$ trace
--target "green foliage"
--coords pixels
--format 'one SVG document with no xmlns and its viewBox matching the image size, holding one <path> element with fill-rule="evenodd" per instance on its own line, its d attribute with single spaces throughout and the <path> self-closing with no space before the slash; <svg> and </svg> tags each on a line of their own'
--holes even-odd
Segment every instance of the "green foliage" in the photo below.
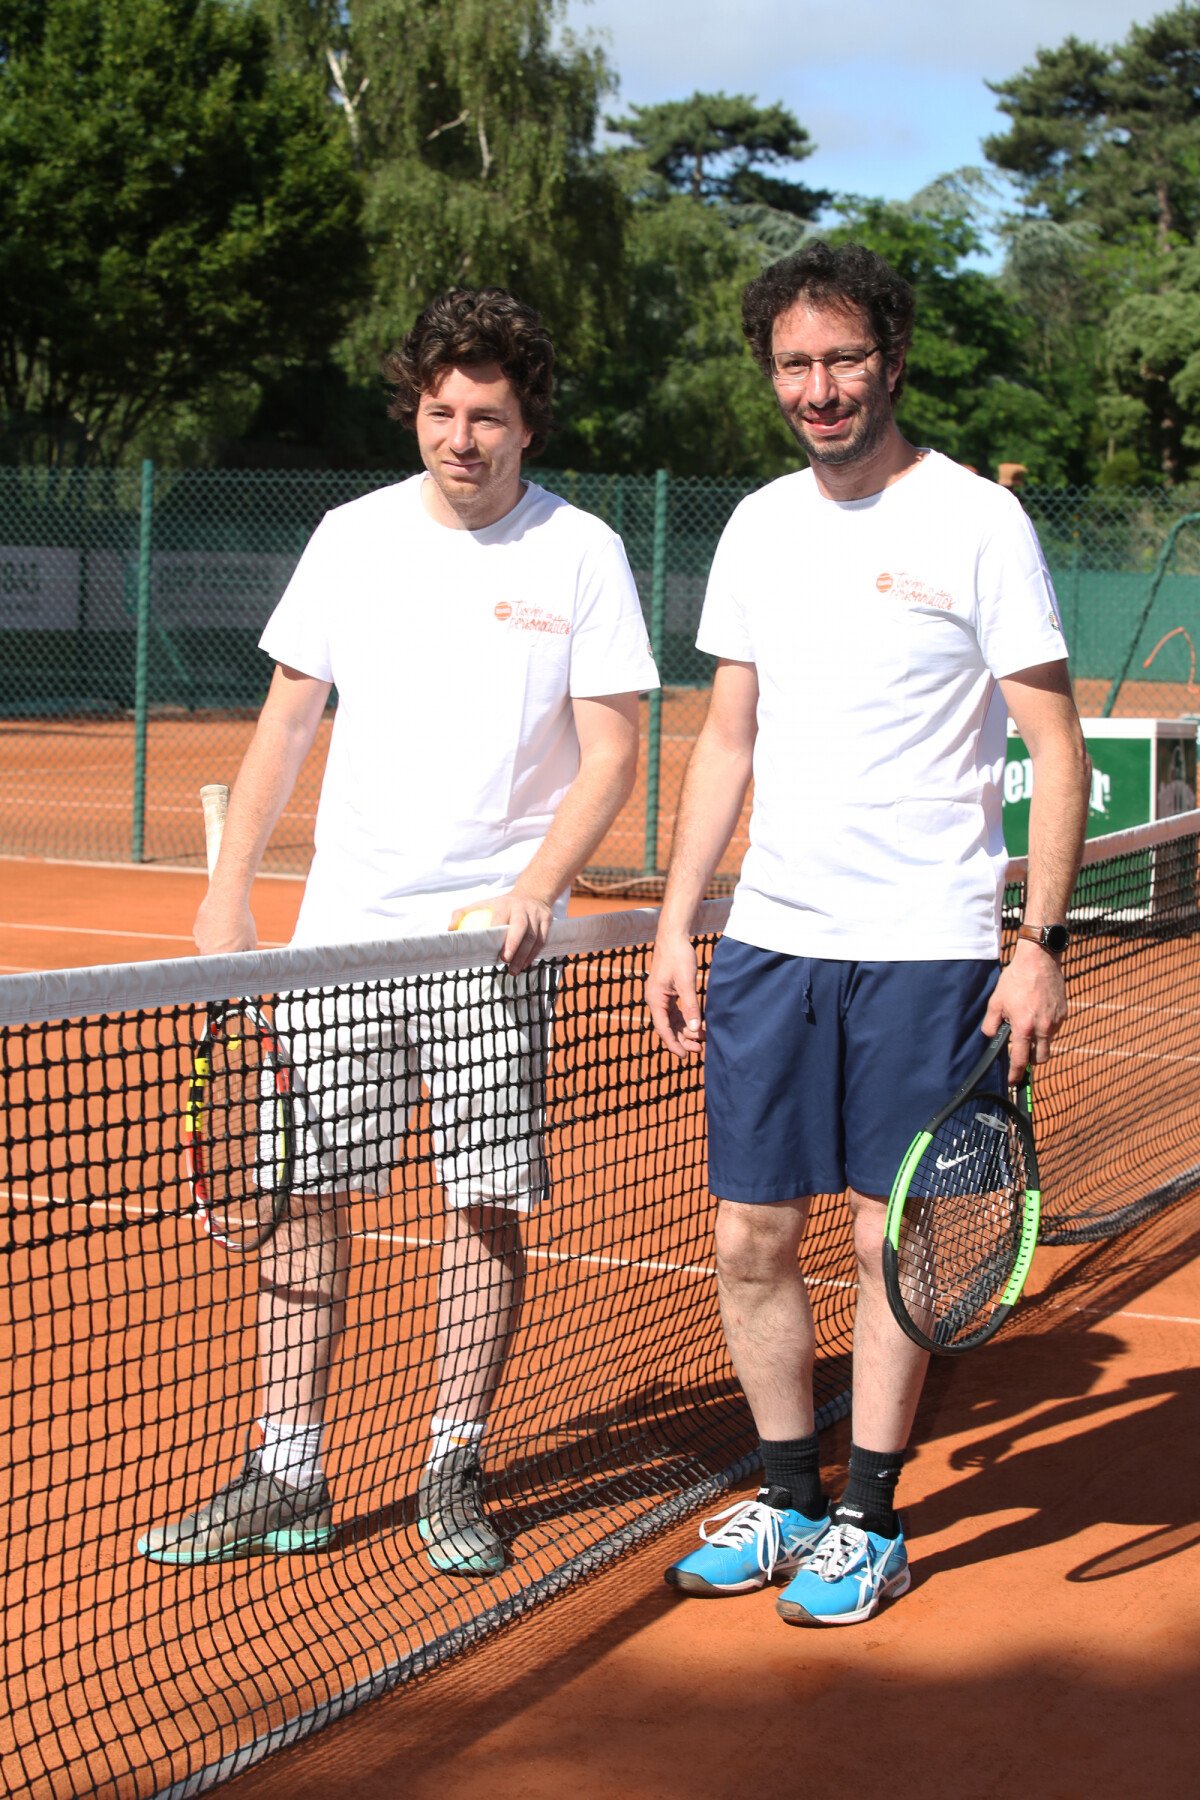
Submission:
<svg viewBox="0 0 1200 1800">
<path fill-rule="evenodd" d="M 687 193 L 695 200 L 718 200 L 736 204 L 766 205 L 801 218 L 811 219 L 831 197 L 766 173 L 763 168 L 797 162 L 811 155 L 814 147 L 808 133 L 791 112 L 778 103 L 763 108 L 751 96 L 695 93 L 687 100 L 633 107 L 625 118 L 608 118 L 609 129 L 631 137 L 647 174 L 671 192 Z M 651 198 L 663 198 L 651 183 Z"/>
<path fill-rule="evenodd" d="M 381 357 L 432 295 L 452 284 L 507 286 L 539 306 L 567 363 L 588 367 L 619 316 L 624 200 L 619 185 L 591 148 L 610 75 L 599 49 L 552 35 L 561 0 L 356 0 L 349 8 L 349 55 L 343 72 L 347 94 L 356 95 L 367 191 L 366 228 L 372 274 L 372 301 L 348 336 L 343 355 L 356 380 L 373 376 Z"/>
<path fill-rule="evenodd" d="M 324 91 L 330 77 L 329 54 L 342 52 L 345 48 L 346 8 L 342 0 L 256 0 L 257 9 L 266 23 L 277 59 L 286 67 L 319 80 Z"/>
<path fill-rule="evenodd" d="M 1095 487 L 1100 490 L 1144 490 L 1148 484 L 1146 471 L 1136 452 L 1128 449 L 1115 451 L 1099 464 L 1094 480 Z"/>
<path fill-rule="evenodd" d="M 992 85 L 1011 127 L 984 143 L 988 159 L 1015 175 L 1028 204 L 1060 222 L 1081 217 L 1094 221 L 1107 240 L 1116 241 L 1151 232 L 1162 250 L 1177 236 L 1192 237 L 1200 224 L 1200 6 L 1185 4 L 1131 30 L 1124 44 L 1107 51 L 1072 37 L 1056 50 L 1040 50 L 1034 63 L 1010 80 Z"/>
<path fill-rule="evenodd" d="M 1040 50 L 1035 64 L 995 88 L 1011 128 L 984 145 L 991 159 L 1015 175 L 1026 199 L 1026 217 L 1010 224 L 1005 286 L 1029 324 L 1039 363 L 1059 400 L 1065 427 L 1096 456 L 1105 482 L 1154 479 L 1185 481 L 1200 458 L 1200 308 L 1196 301 L 1194 241 L 1200 229 L 1200 7 L 1187 3 L 1131 29 L 1124 43 L 1106 51 L 1071 38 L 1056 50 Z"/>
<path fill-rule="evenodd" d="M 825 196 L 762 171 L 810 154 L 808 134 L 782 106 L 761 107 L 747 97 L 696 94 L 686 101 L 633 109 L 628 117 L 608 122 L 634 141 L 607 153 L 606 162 L 627 195 L 623 314 L 592 369 L 573 371 L 564 384 L 562 412 L 566 429 L 554 447 L 555 458 L 581 466 L 631 473 L 660 466 L 678 474 L 771 476 L 795 465 L 798 451 L 745 347 L 740 328 L 740 290 L 773 257 L 794 248 Z"/>
<path fill-rule="evenodd" d="M 222 0 L 44 0 L 44 4 L 0 6 L 0 276 L 7 302 L 0 330 L 0 399 L 6 414 L 7 455 L 115 461 L 149 431 L 167 432 L 177 409 L 191 413 L 184 432 L 199 430 L 206 399 L 234 426 L 245 424 L 247 392 L 265 372 L 324 354 L 359 283 L 358 193 L 347 154 L 311 85 L 277 66 L 265 22 L 253 7 Z"/>
<path fill-rule="evenodd" d="M 910 438 L 991 475 L 1001 461 L 1023 461 L 1039 482 L 1062 482 L 1069 473 L 1056 406 L 1041 386 L 1025 379 L 1027 334 L 1017 311 L 994 278 L 969 265 L 982 246 L 977 230 L 963 209 L 926 213 L 877 201 L 860 201 L 845 209 L 845 223 L 831 238 L 857 240 L 880 254 L 912 284 L 916 297 L 916 320 L 907 365 L 907 385 L 898 403 L 897 420 Z"/>
<path fill-rule="evenodd" d="M 1200 248 L 1175 255 L 1166 286 L 1158 293 L 1132 293 L 1115 308 L 1105 334 L 1111 374 L 1125 409 L 1119 425 L 1115 407 L 1108 410 L 1114 437 L 1125 440 L 1123 447 L 1137 453 L 1142 467 L 1158 468 L 1169 482 L 1183 479 L 1200 450 Z"/>
<path fill-rule="evenodd" d="M 0 455 L 112 461 L 149 451 L 165 460 L 393 467 L 412 457 L 412 442 L 385 421 L 378 362 L 432 295 L 452 283 L 507 285 L 540 308 L 559 346 L 559 424 L 552 460 L 580 469 L 765 477 L 795 465 L 800 454 L 740 336 L 740 295 L 746 280 L 811 237 L 830 196 L 793 179 L 815 149 L 805 125 L 783 105 L 719 92 L 629 108 L 608 123 L 628 141 L 600 150 L 596 130 L 615 79 L 596 41 L 563 30 L 563 0 L 0 0 L 0 275 L 8 302 L 0 328 Z M 1187 482 L 1200 463 L 1200 7 L 1182 3 L 1106 49 L 1071 37 L 995 88 L 1008 125 L 986 148 L 1020 185 L 1025 209 L 1001 227 L 1008 254 L 1001 279 L 980 270 L 980 220 L 996 202 L 979 170 L 944 176 L 904 206 L 845 199 L 828 234 L 870 243 L 914 282 L 919 312 L 899 421 L 910 436 L 990 473 L 1000 461 L 1024 462 L 1035 482 Z"/>
<path fill-rule="evenodd" d="M 770 389 L 751 361 L 740 332 L 741 287 L 763 266 L 755 245 L 731 226 L 726 210 L 674 194 L 659 204 L 635 207 L 629 222 L 626 253 L 627 306 L 624 327 L 596 369 L 565 384 L 562 411 L 566 428 L 553 445 L 554 460 L 581 467 L 634 473 L 662 467 L 679 474 L 771 475 L 795 463 L 796 450 L 777 412 Z"/>
</svg>

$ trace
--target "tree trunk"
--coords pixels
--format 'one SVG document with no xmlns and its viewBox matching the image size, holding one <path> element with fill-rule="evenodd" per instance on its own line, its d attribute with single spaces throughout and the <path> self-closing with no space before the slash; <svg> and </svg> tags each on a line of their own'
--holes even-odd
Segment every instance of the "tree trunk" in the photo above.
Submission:
<svg viewBox="0 0 1200 1800">
<path fill-rule="evenodd" d="M 1173 227 L 1173 216 L 1168 179 L 1164 176 L 1159 178 L 1155 188 L 1158 211 L 1158 244 L 1161 252 L 1169 253 L 1172 247 L 1170 235 Z"/>
</svg>

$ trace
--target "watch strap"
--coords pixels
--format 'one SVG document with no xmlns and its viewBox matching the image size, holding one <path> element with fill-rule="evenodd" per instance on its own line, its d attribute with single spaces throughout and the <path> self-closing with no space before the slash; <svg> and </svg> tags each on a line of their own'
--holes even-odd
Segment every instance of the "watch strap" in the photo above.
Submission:
<svg viewBox="0 0 1200 1800">
<path fill-rule="evenodd" d="M 1038 926 L 1022 923 L 1017 930 L 1018 938 L 1036 943 L 1042 948 L 1052 953 L 1060 953 L 1066 949 L 1070 940 L 1070 933 L 1063 923 Z"/>
</svg>

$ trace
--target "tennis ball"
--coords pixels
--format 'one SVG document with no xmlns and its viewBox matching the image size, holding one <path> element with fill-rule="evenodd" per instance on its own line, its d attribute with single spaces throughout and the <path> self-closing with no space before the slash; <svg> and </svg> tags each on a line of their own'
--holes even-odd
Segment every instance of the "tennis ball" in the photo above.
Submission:
<svg viewBox="0 0 1200 1800">
<path fill-rule="evenodd" d="M 468 930 L 486 929 L 491 926 L 493 922 L 491 909 L 485 906 L 472 909 L 466 912 L 453 929 L 461 931 Z"/>
</svg>

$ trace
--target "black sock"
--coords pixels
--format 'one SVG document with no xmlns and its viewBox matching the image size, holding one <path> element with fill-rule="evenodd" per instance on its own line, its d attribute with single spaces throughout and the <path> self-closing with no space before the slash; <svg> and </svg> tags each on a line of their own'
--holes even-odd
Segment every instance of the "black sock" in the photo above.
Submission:
<svg viewBox="0 0 1200 1800">
<path fill-rule="evenodd" d="M 879 1452 L 867 1450 L 851 1444 L 847 1486 L 842 1496 L 833 1509 L 834 1522 L 849 1524 L 893 1539 L 901 1529 L 894 1507 L 895 1492 L 905 1456 L 905 1451 Z"/>
<path fill-rule="evenodd" d="M 801 1439 L 780 1441 L 760 1440 L 760 1452 L 764 1473 L 763 1487 L 759 1495 L 772 1505 L 793 1508 L 812 1520 L 823 1516 L 827 1509 L 827 1502 L 821 1488 L 818 1436 L 814 1433 Z"/>
</svg>

